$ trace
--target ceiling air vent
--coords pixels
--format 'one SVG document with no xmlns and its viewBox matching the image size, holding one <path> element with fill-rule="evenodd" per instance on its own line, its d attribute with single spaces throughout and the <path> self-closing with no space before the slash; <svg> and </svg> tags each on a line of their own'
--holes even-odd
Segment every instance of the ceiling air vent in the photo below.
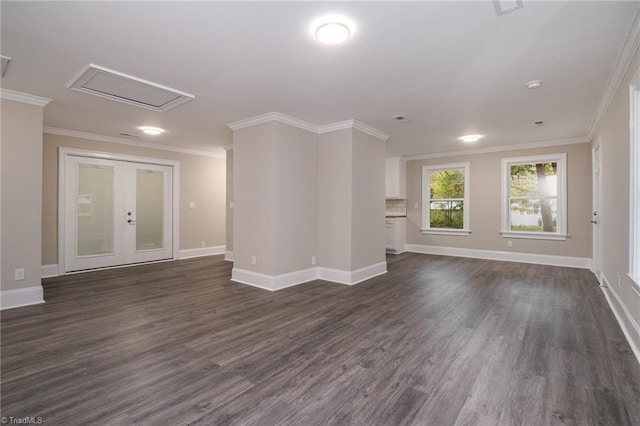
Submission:
<svg viewBox="0 0 640 426">
<path fill-rule="evenodd" d="M 70 89 L 127 104 L 159 112 L 163 112 L 195 98 L 194 95 L 176 90 L 165 86 L 93 64 L 89 64 L 69 85 Z"/>
</svg>

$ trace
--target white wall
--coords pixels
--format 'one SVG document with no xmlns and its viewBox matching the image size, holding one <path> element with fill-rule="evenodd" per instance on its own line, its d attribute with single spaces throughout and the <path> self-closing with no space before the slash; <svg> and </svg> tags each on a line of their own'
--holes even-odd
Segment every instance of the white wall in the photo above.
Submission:
<svg viewBox="0 0 640 426">
<path fill-rule="evenodd" d="M 271 122 L 234 131 L 234 160 L 233 175 L 234 191 L 233 226 L 234 268 L 270 275 L 275 274 L 274 215 L 275 202 L 273 191 L 276 177 L 275 164 L 276 123 Z M 251 256 L 256 256 L 257 265 L 251 265 Z"/>
<path fill-rule="evenodd" d="M 603 254 L 602 275 L 608 287 L 607 293 L 611 304 L 626 329 L 628 337 L 635 344 L 636 356 L 640 357 L 640 286 L 636 286 L 628 276 L 630 270 L 629 259 L 630 229 L 629 206 L 630 174 L 630 108 L 629 89 L 632 78 L 640 69 L 640 53 L 636 53 L 609 107 L 599 128 L 595 133 L 594 142 L 601 141 L 602 174 L 602 209 L 600 221 L 602 229 L 603 243 Z M 616 284 L 620 277 L 620 285 Z"/>
<path fill-rule="evenodd" d="M 352 179 L 352 214 L 351 221 L 352 233 L 351 237 L 352 243 L 352 258 L 351 269 L 355 270 L 386 261 L 385 234 L 385 142 L 362 132 L 358 130 L 353 130 Z"/>
<path fill-rule="evenodd" d="M 320 135 L 318 145 L 318 266 L 342 270 L 351 270 L 352 213 L 353 209 L 352 202 L 351 166 L 353 153 L 351 142 L 353 129 L 345 129 Z"/>
<path fill-rule="evenodd" d="M 2 99 L 1 104 L 2 125 L 0 134 L 1 140 L 0 150 L 1 164 L 1 227 L 0 234 L 2 259 L 0 288 L 2 292 L 2 307 L 10 305 L 11 293 L 5 291 L 35 288 L 42 296 L 41 285 L 42 164 L 43 107 Z M 20 281 L 14 280 L 14 271 L 18 268 L 25 268 L 25 279 Z"/>
<path fill-rule="evenodd" d="M 233 175 L 234 207 L 233 211 L 234 261 L 232 279 L 273 290 L 319 278 L 350 284 L 386 272 L 384 229 L 384 141 L 352 128 L 344 129 L 320 135 L 310 130 L 276 121 L 271 121 L 234 130 Z M 254 256 L 257 264 L 251 265 Z"/>
</svg>

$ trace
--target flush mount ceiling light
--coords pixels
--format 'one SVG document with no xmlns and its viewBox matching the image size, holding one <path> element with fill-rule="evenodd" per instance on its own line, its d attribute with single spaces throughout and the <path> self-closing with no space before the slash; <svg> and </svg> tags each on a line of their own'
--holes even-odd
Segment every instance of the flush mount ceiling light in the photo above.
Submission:
<svg viewBox="0 0 640 426">
<path fill-rule="evenodd" d="M 466 143 L 471 143 L 476 142 L 483 137 L 485 136 L 481 135 L 466 135 L 458 138 L 458 140 L 462 141 Z"/>
<path fill-rule="evenodd" d="M 529 82 L 526 85 L 528 89 L 536 89 L 542 86 L 542 81 L 540 80 L 534 80 Z"/>
<path fill-rule="evenodd" d="M 155 136 L 160 134 L 165 133 L 165 130 L 160 128 L 147 126 L 142 126 L 138 128 L 143 131 L 146 134 Z"/>
<path fill-rule="evenodd" d="M 321 42 L 327 44 L 338 44 L 343 42 L 349 39 L 351 32 L 349 28 L 346 24 L 339 22 L 328 22 L 317 26 L 315 33 L 315 37 Z"/>
</svg>

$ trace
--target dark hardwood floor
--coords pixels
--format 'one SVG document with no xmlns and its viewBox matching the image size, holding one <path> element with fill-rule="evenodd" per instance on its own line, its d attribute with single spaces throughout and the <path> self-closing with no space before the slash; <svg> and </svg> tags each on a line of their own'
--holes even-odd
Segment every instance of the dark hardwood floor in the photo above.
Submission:
<svg viewBox="0 0 640 426">
<path fill-rule="evenodd" d="M 229 281 L 231 265 L 219 256 L 74 275 L 44 280 L 46 304 L 1 312 L 1 416 L 42 416 L 46 425 L 135 424 L 164 425 L 197 424 L 392 425 L 545 425 L 549 424 L 640 425 L 640 369 L 592 274 L 585 270 L 437 256 L 406 254 L 388 257 L 389 273 L 352 287 L 318 281 L 272 293 Z"/>
</svg>

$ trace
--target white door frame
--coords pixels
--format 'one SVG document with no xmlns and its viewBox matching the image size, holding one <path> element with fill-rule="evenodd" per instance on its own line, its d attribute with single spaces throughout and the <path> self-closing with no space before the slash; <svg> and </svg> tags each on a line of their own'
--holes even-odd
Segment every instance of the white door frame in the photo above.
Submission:
<svg viewBox="0 0 640 426">
<path fill-rule="evenodd" d="M 602 146 L 601 139 L 599 136 L 592 148 L 592 213 L 596 212 L 598 216 L 591 215 L 591 220 L 595 220 L 598 222 L 592 226 L 592 265 L 591 269 L 602 286 L 603 283 L 602 276 L 602 266 L 603 260 L 602 245 L 602 220 L 603 216 L 602 211 Z M 599 171 L 596 177 L 596 170 Z M 598 155 L 595 154 L 598 150 Z"/>
<path fill-rule="evenodd" d="M 180 202 L 179 183 L 180 179 L 179 166 L 179 161 L 104 152 L 78 149 L 73 148 L 59 147 L 58 170 L 58 274 L 62 275 L 67 272 L 65 261 L 65 214 L 66 160 L 68 156 L 76 156 L 133 162 L 169 166 L 173 168 L 173 197 L 172 250 L 173 259 L 179 259 L 179 212 Z"/>
</svg>

